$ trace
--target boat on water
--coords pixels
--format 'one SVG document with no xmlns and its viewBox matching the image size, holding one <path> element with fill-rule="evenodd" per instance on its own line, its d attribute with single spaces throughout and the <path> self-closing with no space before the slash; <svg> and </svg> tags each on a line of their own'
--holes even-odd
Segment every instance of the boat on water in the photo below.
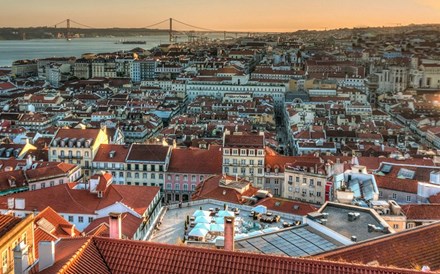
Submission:
<svg viewBox="0 0 440 274">
<path fill-rule="evenodd" d="M 145 45 L 146 43 L 146 41 L 142 41 L 126 40 L 121 40 L 118 42 L 115 43 L 118 44 L 132 44 Z"/>
</svg>

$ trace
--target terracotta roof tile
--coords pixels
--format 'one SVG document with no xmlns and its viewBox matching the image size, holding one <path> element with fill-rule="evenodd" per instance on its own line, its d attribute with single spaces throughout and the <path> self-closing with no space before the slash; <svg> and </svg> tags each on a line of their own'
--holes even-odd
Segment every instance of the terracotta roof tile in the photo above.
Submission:
<svg viewBox="0 0 440 274">
<path fill-rule="evenodd" d="M 125 160 L 127 156 L 130 148 L 124 145 L 107 144 L 103 144 L 101 145 L 100 145 L 95 155 L 94 162 L 116 162 L 121 163 L 125 162 Z M 111 154 L 113 157 L 110 156 L 110 152 L 115 152 Z"/>
<path fill-rule="evenodd" d="M 141 161 L 156 162 L 164 162 L 168 154 L 170 147 L 159 145 L 133 144 L 129 152 L 127 157 L 127 161 L 137 162 Z"/>
<path fill-rule="evenodd" d="M 416 180 L 395 178 L 390 176 L 381 176 L 379 175 L 375 177 L 378 188 L 381 188 L 393 190 L 410 193 L 414 193 L 417 194 L 418 188 L 418 181 Z"/>
<path fill-rule="evenodd" d="M 338 249 L 324 253 L 315 256 L 316 258 L 339 261 L 354 262 L 359 262 L 365 264 L 375 261 L 384 266 L 393 266 L 403 268 L 413 269 L 417 266 L 429 266 L 431 270 L 435 271 L 440 269 L 440 221 L 429 225 L 423 226 L 371 240 Z"/>
<path fill-rule="evenodd" d="M 260 135 L 250 134 L 244 134 L 242 135 L 225 135 L 225 147 L 229 147 L 248 148 L 264 148 L 264 136 Z"/>
<path fill-rule="evenodd" d="M 408 204 L 406 205 L 402 205 L 402 210 L 405 214 L 407 218 L 407 220 L 440 220 L 440 204 Z"/>
<path fill-rule="evenodd" d="M 255 205 L 261 205 L 266 206 L 268 210 L 278 211 L 287 213 L 291 214 L 304 216 L 319 209 L 310 204 L 297 201 L 290 200 L 281 198 L 269 197 L 260 201 Z"/>
<path fill-rule="evenodd" d="M 172 150 L 172 152 L 168 172 L 175 173 L 181 173 L 204 174 L 220 174 L 222 171 L 222 153 L 221 146 L 211 145 L 208 150 L 204 149 L 192 148 L 187 149 L 177 148 Z"/>
<path fill-rule="evenodd" d="M 250 253 L 191 247 L 176 246 L 150 242 L 111 239 L 98 237 L 93 237 L 84 244 L 82 248 L 64 267 L 65 273 L 189 273 L 193 274 L 198 273 L 324 273 L 330 274 L 335 273 L 365 273 L 374 274 L 378 273 L 385 274 L 390 273 L 397 274 L 414 273 L 415 271 L 402 269 L 363 265 L 344 262 L 334 262 L 305 258 L 294 258 L 283 256 L 266 255 Z M 57 262 L 57 269 L 62 268 Z"/>
<path fill-rule="evenodd" d="M 103 198 L 98 198 L 96 194 L 90 193 L 89 190 L 75 189 L 76 183 L 70 183 L 68 184 L 58 185 L 48 188 L 40 189 L 33 191 L 17 193 L 0 197 L 0 208 L 7 209 L 7 199 L 10 197 L 25 199 L 25 210 L 32 211 L 35 209 L 38 211 L 42 211 L 48 206 L 52 207 L 56 212 L 65 213 L 72 213 L 95 214 L 96 210 L 104 208 L 118 202 L 120 202 L 135 210 L 138 214 L 143 214 L 159 191 L 160 187 L 117 185 L 110 185 L 107 190 Z M 45 204 L 40 202 L 45 200 Z"/>
<path fill-rule="evenodd" d="M 9 215 L 0 214 L 0 238 L 13 228 L 16 225 L 21 221 L 21 219 L 13 216 Z"/>
</svg>

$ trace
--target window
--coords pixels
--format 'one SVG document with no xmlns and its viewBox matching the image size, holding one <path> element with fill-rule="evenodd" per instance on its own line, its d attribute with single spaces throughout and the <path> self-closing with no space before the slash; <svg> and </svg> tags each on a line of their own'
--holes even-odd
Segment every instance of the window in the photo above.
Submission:
<svg viewBox="0 0 440 274">
<path fill-rule="evenodd" d="M 57 152 L 56 154 L 56 150 L 53 150 L 52 153 L 53 156 L 56 156 Z"/>
<path fill-rule="evenodd" d="M 93 217 L 88 217 L 88 221 L 89 223 L 93 222 L 94 218 L 93 220 Z"/>
<path fill-rule="evenodd" d="M 23 233 L 21 238 L 25 245 L 26 243 L 27 245 L 27 233 L 25 233 L 27 232 Z"/>
<path fill-rule="evenodd" d="M 224 164 L 228 165 L 229 163 L 229 159 L 227 157 L 224 161 Z"/>
<path fill-rule="evenodd" d="M 316 192 L 316 196 L 318 197 L 321 197 L 321 192 Z"/>
<path fill-rule="evenodd" d="M 289 192 L 292 192 L 293 191 L 293 187 L 289 186 L 288 189 Z"/>
<path fill-rule="evenodd" d="M 246 165 L 246 160 L 244 159 L 241 160 L 241 165 Z"/>
<path fill-rule="evenodd" d="M 54 186 L 54 181 L 50 181 L 50 185 L 51 187 Z"/>
<path fill-rule="evenodd" d="M 143 179 L 147 179 L 147 173 L 143 173 Z"/>
<path fill-rule="evenodd" d="M 183 186 L 183 190 L 187 191 L 188 189 L 188 184 L 184 184 Z"/>
<path fill-rule="evenodd" d="M 274 182 L 274 184 L 279 184 L 279 179 L 275 179 Z"/>
<path fill-rule="evenodd" d="M 151 173 L 151 179 L 155 179 L 155 173 Z"/>
<path fill-rule="evenodd" d="M 121 178 L 125 177 L 123 175 L 123 172 L 119 172 L 119 177 Z"/>
<path fill-rule="evenodd" d="M 41 189 L 45 188 L 45 183 L 41 183 Z"/>
<path fill-rule="evenodd" d="M 400 228 L 399 227 L 399 225 L 397 224 L 393 224 L 393 228 L 396 229 Z"/>
<path fill-rule="evenodd" d="M 78 221 L 79 223 L 83 223 L 84 221 L 84 217 L 82 216 L 78 216 Z"/>
<path fill-rule="evenodd" d="M 191 191 L 195 191 L 196 186 L 197 185 L 193 184 L 191 186 Z"/>
<path fill-rule="evenodd" d="M 237 165 L 237 159 L 234 158 L 233 161 L 233 165 Z"/>
<path fill-rule="evenodd" d="M 171 184 L 172 183 L 167 183 L 166 185 L 166 189 L 171 190 L 172 189 Z"/>
<path fill-rule="evenodd" d="M 238 155 L 238 149 L 233 149 L 232 151 L 232 155 Z"/>
<path fill-rule="evenodd" d="M 250 165 L 254 165 L 254 160 L 250 160 L 249 163 Z"/>
<path fill-rule="evenodd" d="M 171 175 L 167 175 L 167 180 L 170 181 L 171 179 Z"/>
<path fill-rule="evenodd" d="M 178 182 L 180 181 L 180 176 L 179 175 L 175 175 L 175 181 Z"/>
<path fill-rule="evenodd" d="M 86 156 L 84 157 L 89 157 L 89 152 L 87 151 L 85 151 L 84 155 Z"/>
<path fill-rule="evenodd" d="M 262 174 L 263 173 L 263 169 L 262 168 L 258 168 L 258 174 Z"/>
<path fill-rule="evenodd" d="M 307 184 L 307 179 L 305 178 L 303 178 L 303 184 Z"/>
<path fill-rule="evenodd" d="M 381 191 L 379 191 L 379 197 L 383 197 L 383 192 Z"/>
<path fill-rule="evenodd" d="M 230 155 L 230 150 L 228 149 L 224 149 L 224 154 L 226 155 Z"/>
<path fill-rule="evenodd" d="M 395 193 L 393 193 L 392 196 L 393 199 L 396 199 L 397 198 L 397 194 Z"/>
<path fill-rule="evenodd" d="M 321 186 L 322 185 L 321 181 L 317 181 L 317 186 Z"/>
<path fill-rule="evenodd" d="M 127 172 L 127 178 L 131 178 L 131 173 L 129 172 Z"/>
<path fill-rule="evenodd" d="M 183 181 L 186 182 L 188 181 L 188 176 L 186 175 L 183 176 Z"/>
<path fill-rule="evenodd" d="M 8 271 L 8 249 L 5 249 L 2 253 L 2 273 L 7 273 Z"/>
<path fill-rule="evenodd" d="M 196 177 L 197 176 L 193 175 L 191 177 L 191 182 L 196 182 Z"/>
<path fill-rule="evenodd" d="M 175 188 L 173 189 L 177 190 L 180 190 L 180 184 L 176 183 L 175 184 Z"/>
<path fill-rule="evenodd" d="M 73 222 L 74 221 L 73 216 L 68 216 L 68 220 L 69 222 Z"/>
<path fill-rule="evenodd" d="M 407 202 L 411 202 L 411 196 L 406 196 L 406 200 Z"/>
<path fill-rule="evenodd" d="M 253 150 L 249 150 L 249 156 L 254 156 L 255 155 L 255 151 Z"/>
<path fill-rule="evenodd" d="M 34 184 L 31 185 L 31 190 L 36 190 L 36 185 Z"/>
<path fill-rule="evenodd" d="M 163 174 L 159 174 L 159 179 L 163 180 Z"/>
<path fill-rule="evenodd" d="M 299 183 L 300 179 L 301 178 L 297 176 L 295 179 L 295 182 Z"/>
<path fill-rule="evenodd" d="M 131 170 L 131 164 L 127 164 L 127 170 Z"/>
<path fill-rule="evenodd" d="M 137 171 L 135 174 L 135 178 L 139 178 L 139 173 Z"/>
<path fill-rule="evenodd" d="M 263 160 L 258 160 L 258 164 L 259 166 L 263 165 Z"/>
<path fill-rule="evenodd" d="M 240 151 L 240 155 L 242 155 L 246 156 L 246 149 L 241 149 Z"/>
<path fill-rule="evenodd" d="M 224 169 L 225 173 L 229 173 L 229 167 L 225 167 Z"/>
<path fill-rule="evenodd" d="M 200 181 L 203 181 L 204 180 L 204 176 L 202 174 L 199 178 Z"/>
</svg>

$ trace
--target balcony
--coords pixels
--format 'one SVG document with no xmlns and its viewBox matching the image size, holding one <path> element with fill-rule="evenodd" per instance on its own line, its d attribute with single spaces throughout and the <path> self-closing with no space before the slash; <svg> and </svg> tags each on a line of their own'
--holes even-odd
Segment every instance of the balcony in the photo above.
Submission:
<svg viewBox="0 0 440 274">
<path fill-rule="evenodd" d="M 83 156 L 71 155 L 59 155 L 58 158 L 61 159 L 83 159 Z"/>
</svg>

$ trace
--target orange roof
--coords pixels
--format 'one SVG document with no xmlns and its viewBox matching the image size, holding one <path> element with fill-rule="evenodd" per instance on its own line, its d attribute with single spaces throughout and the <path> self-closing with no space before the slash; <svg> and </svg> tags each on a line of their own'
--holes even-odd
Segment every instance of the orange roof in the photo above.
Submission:
<svg viewBox="0 0 440 274">
<path fill-rule="evenodd" d="M 56 245 L 56 253 L 64 246 L 63 253 L 71 253 L 70 257 L 62 258 L 53 266 L 41 273 L 55 273 L 63 268 L 64 273 L 194 273 L 318 273 L 365 273 L 374 274 L 378 273 L 385 274 L 391 273 L 396 274 L 414 273 L 414 270 L 409 270 L 365 265 L 343 262 L 335 262 L 319 260 L 312 258 L 294 258 L 290 257 L 229 251 L 194 247 L 170 245 L 150 242 L 110 239 L 111 238 L 92 237 L 84 242 L 80 250 L 72 256 L 75 243 L 63 243 L 64 239 Z"/>
<path fill-rule="evenodd" d="M 52 235 L 57 238 L 62 237 L 71 237 L 80 235 L 80 231 L 78 230 L 70 223 L 62 217 L 54 210 L 49 206 L 48 206 L 36 216 L 34 221 L 37 227 L 39 227 L 43 230 L 46 230 L 46 228 L 38 225 L 39 221 L 43 219 L 53 225 L 54 229 L 51 231 L 47 231 Z"/>
<path fill-rule="evenodd" d="M 125 162 L 126 156 L 127 156 L 130 148 L 124 145 L 107 144 L 103 144 L 101 145 L 100 145 L 95 155 L 94 162 L 115 162 L 120 163 Z M 112 154 L 113 157 L 110 156 L 110 152 L 114 152 Z"/>
<path fill-rule="evenodd" d="M 139 228 L 143 221 L 143 219 L 135 216 L 129 213 L 123 213 L 121 217 L 121 223 L 122 233 L 123 237 L 125 237 L 129 239 L 133 239 L 136 232 Z M 84 229 L 84 233 L 87 235 L 101 236 L 105 237 L 109 237 L 109 225 L 108 223 L 109 217 L 103 217 L 96 219 L 92 222 Z"/>
<path fill-rule="evenodd" d="M 402 205 L 402 210 L 405 214 L 407 218 L 407 220 L 440 220 L 440 204 L 408 204 L 406 205 Z"/>
<path fill-rule="evenodd" d="M 281 198 L 269 197 L 260 201 L 255 205 L 261 205 L 266 206 L 268 210 L 278 211 L 287 213 L 291 214 L 304 216 L 309 213 L 314 212 L 319 209 L 310 204 L 297 201 L 290 200 Z"/>
<path fill-rule="evenodd" d="M 11 215 L 6 215 L 0 214 L 0 238 L 8 232 L 16 225 L 21 221 L 21 219 L 13 216 Z"/>
<path fill-rule="evenodd" d="M 237 190 L 232 188 L 226 187 L 220 185 L 220 182 L 223 178 L 222 174 L 210 177 L 196 187 L 196 191 L 192 194 L 192 200 L 213 199 L 232 203 L 241 204 L 245 202 L 242 198 L 244 196 L 250 197 L 254 195 L 259 189 L 252 186 L 252 184 L 248 183 L 248 188 L 242 194 Z M 236 177 L 227 177 L 233 180 Z"/>
<path fill-rule="evenodd" d="M 383 176 L 377 175 L 375 177 L 377 185 L 380 188 L 389 189 L 404 192 L 417 194 L 418 188 L 418 181 L 416 180 L 395 178 L 390 176 Z"/>
<path fill-rule="evenodd" d="M 356 262 L 360 262 L 365 264 L 377 261 L 381 265 L 393 266 L 403 268 L 413 269 L 417 266 L 429 266 L 431 270 L 435 271 L 440 269 L 440 221 L 432 224 L 415 228 L 394 234 L 390 234 L 382 237 L 330 251 L 316 256 L 317 258 L 337 261 Z"/>
<path fill-rule="evenodd" d="M 171 156 L 168 172 L 173 173 L 181 173 L 204 174 L 220 174 L 222 171 L 222 153 L 221 146 L 211 145 L 207 151 L 206 149 L 190 148 L 186 149 L 180 148 L 173 149 Z"/>
<path fill-rule="evenodd" d="M 96 210 L 104 208 L 118 202 L 125 204 L 139 214 L 143 214 L 153 200 L 155 196 L 159 191 L 160 187 L 140 186 L 116 185 L 111 184 L 102 198 L 98 198 L 96 194 L 90 193 L 89 190 L 79 189 L 74 189 L 77 183 L 70 183 L 66 184 L 58 185 L 48 188 L 40 189 L 33 191 L 16 193 L 6 196 L 0 196 L 0 208 L 7 209 L 7 199 L 10 197 L 25 199 L 25 210 L 32 211 L 35 209 L 38 211 L 42 211 L 48 206 L 52 207 L 56 212 L 80 214 L 95 214 Z M 45 203 L 40 202 L 45 200 Z"/>
</svg>

